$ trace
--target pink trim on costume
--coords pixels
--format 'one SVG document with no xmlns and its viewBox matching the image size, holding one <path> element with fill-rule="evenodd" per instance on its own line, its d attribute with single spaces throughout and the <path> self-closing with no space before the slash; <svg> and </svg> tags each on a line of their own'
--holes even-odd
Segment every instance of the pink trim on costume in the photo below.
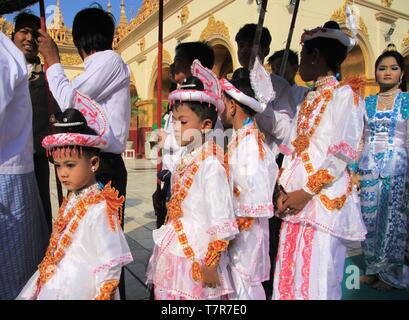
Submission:
<svg viewBox="0 0 409 320">
<path fill-rule="evenodd" d="M 288 146 L 285 144 L 280 144 L 279 147 L 280 152 L 287 156 L 291 155 L 292 153 Z"/>
<path fill-rule="evenodd" d="M 329 156 L 334 155 L 338 153 L 340 153 L 345 156 L 352 160 L 356 161 L 358 157 L 358 153 L 346 142 L 342 141 L 338 144 L 329 146 L 327 154 Z"/>
<path fill-rule="evenodd" d="M 279 273 L 279 283 L 278 287 L 279 293 L 279 300 L 295 300 L 294 289 L 294 272 L 295 254 L 297 242 L 297 236 L 299 232 L 300 228 L 300 224 L 287 223 L 287 228 L 286 237 L 283 244 L 284 248 L 282 259 L 282 265 L 281 269 Z"/>
<path fill-rule="evenodd" d="M 228 233 L 237 231 L 238 227 L 236 219 L 233 220 L 225 222 L 221 225 L 216 225 L 209 228 L 206 233 L 212 236 L 214 236 L 221 233 Z"/>
<path fill-rule="evenodd" d="M 129 253 L 128 255 L 122 256 L 118 258 L 114 259 L 107 263 L 94 268 L 93 272 L 94 274 L 111 269 L 113 267 L 118 265 L 122 266 L 129 262 L 133 261 L 133 258 L 131 254 Z"/>
<path fill-rule="evenodd" d="M 309 300 L 309 292 L 310 274 L 311 264 L 312 248 L 312 244 L 315 231 L 314 227 L 311 225 L 307 225 L 303 232 L 304 246 L 303 251 L 302 249 L 303 265 L 301 271 L 303 282 L 301 286 L 301 291 L 302 295 L 305 300 Z"/>
<path fill-rule="evenodd" d="M 341 233 L 334 230 L 312 219 L 306 217 L 301 219 L 297 219 L 296 216 L 292 216 L 292 217 L 285 221 L 293 223 L 298 223 L 302 222 L 311 224 L 318 227 L 319 228 L 332 235 L 333 236 L 353 241 L 361 241 L 365 240 L 365 237 L 366 233 L 361 232 L 356 236 L 351 236 L 348 234 Z"/>
<path fill-rule="evenodd" d="M 268 212 L 270 214 L 274 214 L 274 205 L 271 203 L 267 203 L 265 204 L 249 205 L 243 204 L 239 204 L 239 213 L 243 213 L 247 216 L 253 217 L 257 217 L 262 213 Z"/>
</svg>

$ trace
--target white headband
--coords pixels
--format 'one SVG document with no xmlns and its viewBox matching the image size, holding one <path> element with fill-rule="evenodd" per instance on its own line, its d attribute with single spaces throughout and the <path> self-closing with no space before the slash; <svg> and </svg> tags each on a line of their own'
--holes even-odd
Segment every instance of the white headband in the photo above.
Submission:
<svg viewBox="0 0 409 320">
<path fill-rule="evenodd" d="M 219 82 L 216 75 L 209 69 L 202 66 L 199 60 L 195 59 L 193 62 L 191 68 L 191 72 L 193 76 L 199 78 L 203 84 L 204 90 L 202 91 L 194 89 L 194 85 L 190 85 L 188 84 L 179 86 L 179 89 L 175 90 L 170 93 L 168 98 L 170 105 L 174 105 L 176 102 L 189 101 L 196 101 L 202 103 L 206 103 L 211 104 L 215 106 L 218 114 L 222 113 L 224 109 L 224 104 L 221 98 L 221 91 Z M 188 87 L 193 87 L 192 89 L 184 90 L 180 88 L 186 88 Z"/>
<path fill-rule="evenodd" d="M 260 102 L 253 98 L 244 94 L 244 93 L 239 90 L 232 84 L 226 79 L 221 79 L 220 82 L 223 91 L 229 95 L 231 97 L 238 102 L 247 106 L 256 112 L 259 113 L 263 112 L 265 108 L 265 105 L 260 104 Z"/>
<path fill-rule="evenodd" d="M 317 27 L 317 28 L 310 30 L 306 30 L 302 35 L 301 40 L 301 44 L 303 44 L 307 41 L 317 38 L 326 38 L 333 39 L 337 40 L 346 47 L 348 48 L 348 52 L 352 50 L 353 47 L 357 44 L 355 39 L 351 38 L 345 33 L 340 30 L 336 29 Z"/>
</svg>

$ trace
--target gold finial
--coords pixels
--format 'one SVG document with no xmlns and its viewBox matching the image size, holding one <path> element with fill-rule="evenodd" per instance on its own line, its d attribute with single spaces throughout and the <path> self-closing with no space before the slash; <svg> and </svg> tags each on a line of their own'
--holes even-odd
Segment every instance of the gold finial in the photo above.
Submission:
<svg viewBox="0 0 409 320">
<path fill-rule="evenodd" d="M 389 44 L 388 44 L 386 48 L 383 52 L 395 52 L 393 51 L 397 52 L 398 51 L 395 45 L 396 44 L 391 43 Z"/>
</svg>

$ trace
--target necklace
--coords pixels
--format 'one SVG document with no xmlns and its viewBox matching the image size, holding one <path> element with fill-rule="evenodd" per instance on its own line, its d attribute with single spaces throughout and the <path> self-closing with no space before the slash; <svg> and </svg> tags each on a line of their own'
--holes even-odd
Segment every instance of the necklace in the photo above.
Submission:
<svg viewBox="0 0 409 320">
<path fill-rule="evenodd" d="M 315 87 L 318 91 L 326 86 L 330 85 L 334 86 L 337 84 L 337 80 L 336 79 L 333 75 L 328 75 L 330 76 L 326 76 L 318 80 L 314 83 L 314 89 Z"/>
<path fill-rule="evenodd" d="M 38 267 L 39 275 L 37 282 L 36 296 L 39 293 L 42 287 L 55 273 L 58 265 L 64 257 L 67 250 L 72 243 L 73 237 L 79 226 L 80 222 L 86 214 L 89 206 L 98 203 L 104 199 L 107 203 L 106 212 L 108 216 L 110 226 L 114 231 L 116 226 L 114 216 L 117 216 L 120 224 L 121 218 L 120 212 L 124 201 L 124 196 L 118 197 L 118 191 L 111 187 L 111 182 L 109 182 L 102 191 L 97 183 L 80 191 L 79 193 L 70 195 L 70 199 L 65 198 L 59 210 L 56 221 L 53 226 L 53 230 L 45 256 Z M 74 201 L 74 205 L 68 211 L 64 216 L 68 204 Z"/>
<path fill-rule="evenodd" d="M 390 91 L 378 94 L 378 98 L 377 109 L 380 111 L 392 110 L 395 100 L 396 96 L 400 91 L 401 90 L 392 90 L 394 91 Z"/>
</svg>

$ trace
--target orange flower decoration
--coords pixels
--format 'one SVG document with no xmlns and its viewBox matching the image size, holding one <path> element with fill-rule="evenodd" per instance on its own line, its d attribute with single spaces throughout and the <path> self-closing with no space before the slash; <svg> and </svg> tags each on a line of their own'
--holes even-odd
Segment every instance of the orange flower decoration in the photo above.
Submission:
<svg viewBox="0 0 409 320">
<path fill-rule="evenodd" d="M 330 183 L 334 180 L 334 176 L 330 175 L 328 170 L 326 169 L 322 169 L 320 170 L 319 170 L 308 178 L 307 186 L 313 193 L 318 194 L 324 186 Z"/>
</svg>

